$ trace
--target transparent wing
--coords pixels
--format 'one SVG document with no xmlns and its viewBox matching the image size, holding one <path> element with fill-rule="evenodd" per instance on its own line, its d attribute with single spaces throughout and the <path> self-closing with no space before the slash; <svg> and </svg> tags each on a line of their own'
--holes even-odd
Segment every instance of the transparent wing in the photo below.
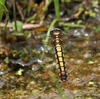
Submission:
<svg viewBox="0 0 100 99">
<path fill-rule="evenodd" d="M 22 42 L 15 44 L 14 44 L 12 48 L 16 57 L 14 59 L 16 60 L 12 60 L 10 61 L 14 64 L 18 64 L 22 66 L 28 66 L 34 63 L 44 62 L 43 61 L 44 59 L 47 63 L 47 59 L 48 57 L 48 62 L 52 60 L 53 62 L 54 58 L 54 55 L 55 57 L 53 47 L 54 47 L 56 46 L 52 46 L 51 41 L 52 43 L 52 39 L 49 36 L 49 40 L 48 43 L 44 44 L 41 40 L 41 43 L 40 41 L 38 42 L 33 39 L 25 41 L 26 42 Z M 77 32 L 77 34 L 76 34 L 73 32 L 69 32 L 66 34 L 61 38 L 63 42 L 62 45 L 62 46 L 64 50 L 65 58 L 67 59 L 69 56 L 73 58 L 74 57 L 76 57 L 74 56 L 81 58 L 79 57 L 83 57 L 83 55 L 87 58 L 91 58 L 92 55 L 93 57 L 93 53 L 97 51 L 100 51 L 100 41 L 99 36 L 89 35 L 91 34 L 85 33 L 85 34 L 82 32 Z M 44 41 L 46 40 L 44 39 L 43 39 Z"/>
<path fill-rule="evenodd" d="M 48 62 L 53 61 L 49 58 L 48 57 L 49 56 L 51 56 L 53 51 L 51 51 L 52 47 L 42 44 L 44 43 L 33 41 L 35 40 L 28 40 L 23 42 L 17 43 L 12 45 L 13 55 L 14 57 L 10 59 L 10 63 L 14 64 L 15 65 L 24 66 L 22 67 L 26 66 L 30 66 L 34 64 L 33 68 L 34 72 L 35 71 L 37 70 L 37 66 L 39 70 L 39 68 L 40 68 L 43 63 L 44 65 L 44 61 L 47 61 L 47 57 L 48 58 Z M 38 66 L 35 65 L 36 64 L 38 64 Z"/>
<path fill-rule="evenodd" d="M 67 50 L 68 48 L 71 52 L 71 50 L 75 50 L 75 48 L 78 49 L 87 51 L 87 49 L 94 51 L 92 50 L 97 51 L 99 50 L 100 52 L 100 35 L 94 33 L 90 31 L 91 32 L 88 31 L 87 33 L 85 30 L 81 29 L 76 29 L 78 30 L 70 30 L 67 34 L 67 36 L 65 36 L 64 40 Z"/>
</svg>

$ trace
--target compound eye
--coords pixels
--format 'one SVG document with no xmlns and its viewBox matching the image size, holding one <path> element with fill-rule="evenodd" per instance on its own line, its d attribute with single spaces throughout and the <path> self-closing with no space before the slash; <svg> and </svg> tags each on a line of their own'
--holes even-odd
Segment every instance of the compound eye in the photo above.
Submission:
<svg viewBox="0 0 100 99">
<path fill-rule="evenodd" d="M 50 31 L 62 31 L 58 28 L 54 28 Z"/>
</svg>

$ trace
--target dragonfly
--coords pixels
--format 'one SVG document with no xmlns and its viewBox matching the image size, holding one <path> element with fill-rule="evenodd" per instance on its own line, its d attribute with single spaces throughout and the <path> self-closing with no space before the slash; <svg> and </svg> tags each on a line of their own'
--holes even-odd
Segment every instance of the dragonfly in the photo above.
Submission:
<svg viewBox="0 0 100 99">
<path fill-rule="evenodd" d="M 67 67 L 64 54 L 72 53 L 72 52 L 76 54 L 78 51 L 76 50 L 82 50 L 80 51 L 87 52 L 92 53 L 96 51 L 100 51 L 100 39 L 99 39 L 100 37 L 95 35 L 93 32 L 85 32 L 85 30 L 83 29 L 71 30 L 65 34 L 58 28 L 55 28 L 51 30 L 50 35 L 50 43 L 51 49 L 50 53 L 48 51 L 50 50 L 45 50 L 45 47 L 43 43 L 41 44 L 39 41 L 38 43 L 33 40 L 30 40 L 26 42 L 23 42 L 15 44 L 14 47 L 15 51 L 16 49 L 18 50 L 17 55 L 14 56 L 20 55 L 21 58 L 16 61 L 16 59 L 14 60 L 15 59 L 10 59 L 10 62 L 16 65 L 27 66 L 31 65 L 35 63 L 37 63 L 41 64 L 42 61 L 41 58 L 36 58 L 38 57 L 45 51 L 46 55 L 47 53 L 54 55 L 50 58 L 54 58 L 52 57 L 55 56 L 56 63 L 58 64 L 59 75 L 62 82 L 68 81 L 67 80 L 68 75 L 67 72 Z M 52 52 L 52 47 L 55 50 L 53 51 Z M 36 50 L 32 50 L 32 48 L 34 49 Z M 24 58 L 24 62 L 22 61 Z M 78 55 L 79 57 L 79 52 Z M 25 59 L 26 56 L 26 61 Z M 52 53 L 53 52 L 55 53 Z"/>
</svg>

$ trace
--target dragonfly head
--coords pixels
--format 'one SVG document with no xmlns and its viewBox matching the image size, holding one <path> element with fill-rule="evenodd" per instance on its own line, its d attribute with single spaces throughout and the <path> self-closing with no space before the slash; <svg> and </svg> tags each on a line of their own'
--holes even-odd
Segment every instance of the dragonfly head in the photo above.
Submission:
<svg viewBox="0 0 100 99">
<path fill-rule="evenodd" d="M 62 33 L 60 29 L 59 28 L 55 28 L 50 31 L 51 36 L 55 38 L 56 36 L 61 37 Z"/>
</svg>

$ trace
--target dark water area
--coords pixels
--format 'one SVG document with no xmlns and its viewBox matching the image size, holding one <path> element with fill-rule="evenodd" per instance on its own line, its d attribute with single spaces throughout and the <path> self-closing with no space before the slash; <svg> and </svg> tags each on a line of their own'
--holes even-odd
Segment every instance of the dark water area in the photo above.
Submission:
<svg viewBox="0 0 100 99">
<path fill-rule="evenodd" d="M 21 0 L 15 0 L 16 6 L 16 20 L 20 20 L 21 24 L 23 23 L 22 31 L 16 31 L 14 26 L 11 26 L 11 22 L 15 19 L 14 18 L 13 8 L 13 4 L 11 0 L 7 0 L 6 4 L 8 10 L 10 19 L 9 20 L 6 31 L 1 32 L 5 27 L 5 23 L 2 26 L 0 22 L 0 82 L 0 99 L 100 99 L 100 24 L 100 4 L 99 0 L 60 0 L 58 7 L 60 10 L 57 17 L 56 13 L 57 14 L 54 7 L 55 5 L 53 1 L 49 4 L 47 3 L 51 0 L 25 0 L 19 1 Z M 60 41 L 62 49 L 63 49 L 64 57 L 62 58 L 66 65 L 67 79 L 64 83 L 60 79 L 61 70 L 57 64 L 59 57 L 57 57 L 57 51 L 54 51 L 56 47 L 55 41 Z M 59 40 L 56 40 L 56 38 L 52 38 L 47 36 L 48 31 L 53 22 L 55 22 L 54 26 L 62 30 L 62 35 L 59 35 Z M 5 16 L 6 17 L 6 11 L 2 22 L 6 22 Z M 50 72 L 53 72 L 55 75 L 51 76 Z M 56 23 L 54 19 L 58 20 Z M 47 42 L 44 40 L 48 38 Z M 60 17 L 60 19 L 55 19 Z"/>
<path fill-rule="evenodd" d="M 73 30 L 69 30 L 63 40 L 64 40 L 65 44 L 61 46 L 63 46 L 65 59 L 66 65 L 66 69 L 68 76 L 68 80 L 64 83 L 60 81 L 60 79 L 58 75 L 58 70 L 56 67 L 56 63 L 54 59 L 54 54 L 52 51 L 52 47 L 50 51 L 47 48 L 46 52 L 43 45 L 37 43 L 33 44 L 32 44 L 31 48 L 30 44 L 24 43 L 19 44 L 21 43 L 16 44 L 13 48 L 18 50 L 19 54 L 23 52 L 22 48 L 26 48 L 29 50 L 24 49 L 25 53 L 24 53 L 22 58 L 18 59 L 10 59 L 10 61 L 9 68 L 2 63 L 0 74 L 0 99 L 11 99 L 47 99 L 49 96 L 49 99 L 61 99 L 53 82 L 50 77 L 49 72 L 49 71 L 53 71 L 55 74 L 59 83 L 60 83 L 62 90 L 63 88 L 64 93 L 67 98 L 65 99 L 99 99 L 100 97 L 100 89 L 99 91 L 100 83 L 100 74 L 99 76 L 100 70 L 100 35 L 98 34 L 94 34 L 93 31 L 88 30 L 84 29 L 71 29 Z M 45 52 L 43 58 L 41 59 L 42 52 Z M 31 51 L 33 45 L 35 50 Z M 26 57 L 27 61 L 24 59 Z M 29 46 L 25 46 L 28 45 L 29 45 Z"/>
</svg>

